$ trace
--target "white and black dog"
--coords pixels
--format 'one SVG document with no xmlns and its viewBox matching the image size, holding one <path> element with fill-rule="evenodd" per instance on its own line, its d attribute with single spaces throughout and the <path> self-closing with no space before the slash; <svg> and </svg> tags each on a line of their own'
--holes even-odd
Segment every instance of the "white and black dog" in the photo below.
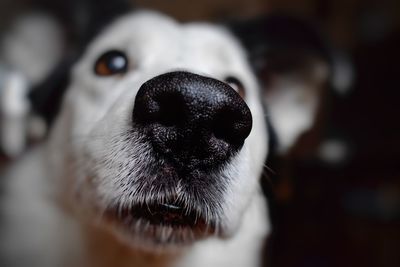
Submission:
<svg viewBox="0 0 400 267">
<path fill-rule="evenodd" d="M 269 150 L 269 140 L 259 84 L 248 62 L 245 51 L 235 38 L 224 28 L 204 23 L 180 24 L 169 18 L 152 12 L 137 12 L 118 19 L 103 31 L 89 46 L 73 68 L 70 81 L 58 116 L 46 141 L 30 151 L 8 171 L 2 200 L 3 226 L 1 236 L 1 253 L 5 261 L 4 266 L 76 267 L 91 266 L 191 266 L 260 266 L 263 243 L 270 229 L 267 208 L 259 182 Z M 302 132 L 310 127 L 316 107 L 316 97 L 305 88 L 286 91 L 272 90 L 267 93 L 270 118 L 276 126 L 276 132 L 286 150 Z"/>
</svg>

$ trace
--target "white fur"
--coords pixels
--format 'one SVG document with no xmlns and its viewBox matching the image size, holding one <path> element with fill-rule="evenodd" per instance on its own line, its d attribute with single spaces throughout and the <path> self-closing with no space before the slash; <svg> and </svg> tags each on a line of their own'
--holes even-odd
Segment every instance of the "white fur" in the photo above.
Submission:
<svg viewBox="0 0 400 267">
<path fill-rule="evenodd" d="M 16 156 L 20 154 L 25 147 L 26 139 L 27 125 L 28 113 L 30 109 L 30 104 L 27 98 L 28 90 L 27 82 L 24 76 L 17 72 L 9 72 L 5 75 L 3 83 L 0 82 L 0 126 L 2 130 L 0 134 L 0 146 L 7 155 L 12 156 Z"/>
<path fill-rule="evenodd" d="M 47 142 L 24 157 L 9 173 L 5 206 L 7 229 L 2 235 L 2 250 L 13 260 L 19 260 L 13 266 L 39 266 L 43 267 L 66 266 L 180 266 L 259 266 L 263 241 L 269 230 L 266 207 L 258 185 L 267 151 L 267 134 L 256 81 L 246 61 L 244 52 L 234 39 L 223 29 L 207 24 L 195 24 L 181 25 L 170 19 L 160 15 L 146 12 L 127 16 L 117 21 L 104 31 L 88 48 L 86 52 L 73 69 L 72 78 L 61 112 Z M 168 250 L 158 249 L 152 252 L 151 245 L 146 245 L 146 240 L 140 241 L 102 220 L 102 211 L 116 202 L 126 205 L 140 201 L 135 193 L 141 189 L 125 185 L 128 177 L 134 180 L 153 159 L 146 151 L 146 144 L 131 135 L 129 141 L 123 139 L 129 130 L 129 123 L 136 93 L 142 84 L 153 77 L 174 70 L 184 70 L 221 80 L 228 76 L 236 76 L 242 81 L 246 89 L 246 101 L 251 110 L 253 118 L 253 128 L 242 149 L 234 159 L 221 170 L 213 175 L 227 178 L 228 182 L 221 203 L 216 203 L 218 212 L 208 214 L 221 222 L 218 231 L 215 235 L 188 246 Z M 118 49 L 126 51 L 132 64 L 128 73 L 124 76 L 98 77 L 93 72 L 93 65 L 98 56 L 109 49 Z M 94 243 L 96 253 L 92 253 Z"/>
<path fill-rule="evenodd" d="M 1 133 L 0 147 L 7 156 L 12 157 L 18 157 L 26 148 L 26 141 L 32 133 L 36 137 L 43 136 L 44 129 L 42 121 L 37 118 L 32 119 L 29 115 L 31 111 L 31 107 L 27 96 L 32 87 L 41 82 L 59 62 L 64 51 L 63 40 L 61 28 L 53 18 L 45 14 L 39 13 L 29 13 L 18 17 L 12 22 L 9 30 L 5 32 L 0 41 L 0 113 L 1 119 L 0 123 Z"/>
<path fill-rule="evenodd" d="M 275 88 L 271 89 L 266 98 L 266 101 L 270 118 L 279 139 L 279 153 L 284 154 L 293 146 L 299 137 L 300 134 L 308 130 L 312 127 L 316 110 L 318 106 L 318 97 L 314 91 L 315 88 L 310 87 L 305 83 L 283 79 L 275 82 Z"/>
</svg>

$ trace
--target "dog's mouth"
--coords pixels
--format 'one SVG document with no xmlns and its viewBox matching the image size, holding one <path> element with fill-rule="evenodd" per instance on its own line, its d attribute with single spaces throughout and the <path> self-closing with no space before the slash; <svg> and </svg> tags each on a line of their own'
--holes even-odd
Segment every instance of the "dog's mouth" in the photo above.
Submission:
<svg viewBox="0 0 400 267">
<path fill-rule="evenodd" d="M 215 224 L 210 222 L 198 212 L 187 208 L 183 203 L 167 202 L 155 202 L 153 203 L 139 204 L 128 207 L 120 208 L 112 208 L 107 211 L 107 218 L 120 227 L 124 228 L 126 234 L 151 240 L 157 244 L 185 244 L 190 243 L 198 239 L 202 239 L 215 233 L 216 229 Z"/>
<path fill-rule="evenodd" d="M 177 228 L 182 227 L 189 227 L 193 228 L 200 227 L 206 223 L 196 212 L 186 209 L 183 205 L 179 204 L 171 203 L 165 202 L 167 203 L 155 203 L 140 205 L 136 205 L 132 207 L 123 209 L 118 213 L 118 218 L 124 221 L 130 218 L 138 220 L 143 220 L 147 222 L 151 225 L 160 226 L 169 226 Z"/>
</svg>

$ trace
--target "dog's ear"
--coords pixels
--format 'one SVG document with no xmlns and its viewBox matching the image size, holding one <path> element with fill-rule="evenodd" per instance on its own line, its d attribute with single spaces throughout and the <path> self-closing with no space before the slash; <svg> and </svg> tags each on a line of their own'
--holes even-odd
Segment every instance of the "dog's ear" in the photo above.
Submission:
<svg viewBox="0 0 400 267">
<path fill-rule="evenodd" d="M 297 18 L 278 15 L 273 15 L 248 21 L 231 23 L 230 28 L 248 51 L 249 60 L 260 82 L 262 89 L 262 96 L 266 109 L 266 115 L 275 132 L 278 152 L 283 153 L 287 152 L 302 133 L 312 127 L 316 114 L 318 105 L 324 88 L 337 85 L 337 73 L 334 73 L 336 57 L 331 49 L 317 29 L 307 22 Z M 344 81 L 342 86 L 347 86 Z"/>
</svg>

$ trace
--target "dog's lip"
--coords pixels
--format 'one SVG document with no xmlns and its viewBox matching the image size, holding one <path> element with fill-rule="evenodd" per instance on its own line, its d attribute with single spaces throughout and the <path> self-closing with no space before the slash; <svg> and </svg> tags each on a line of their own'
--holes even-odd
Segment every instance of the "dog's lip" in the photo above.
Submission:
<svg viewBox="0 0 400 267">
<path fill-rule="evenodd" d="M 196 226 L 198 221 L 198 217 L 196 213 L 187 210 L 183 207 L 175 204 L 165 203 L 160 203 L 158 204 L 153 204 L 147 205 L 147 209 L 143 210 L 142 208 L 137 214 L 139 217 L 148 221 L 154 225 L 182 226 L 188 226 L 192 227 Z"/>
<path fill-rule="evenodd" d="M 113 219 L 127 225 L 132 225 L 139 220 L 144 221 L 154 226 L 165 226 L 175 228 L 190 228 L 200 230 L 204 230 L 209 228 L 204 218 L 199 214 L 196 211 L 185 208 L 183 204 L 164 202 L 156 203 L 137 204 L 132 206 L 116 209 L 110 209 L 107 213 L 112 216 Z"/>
<path fill-rule="evenodd" d="M 180 206 L 172 204 L 164 203 L 160 203 L 160 206 L 164 207 L 168 209 L 174 210 L 176 211 L 184 209 Z"/>
</svg>

